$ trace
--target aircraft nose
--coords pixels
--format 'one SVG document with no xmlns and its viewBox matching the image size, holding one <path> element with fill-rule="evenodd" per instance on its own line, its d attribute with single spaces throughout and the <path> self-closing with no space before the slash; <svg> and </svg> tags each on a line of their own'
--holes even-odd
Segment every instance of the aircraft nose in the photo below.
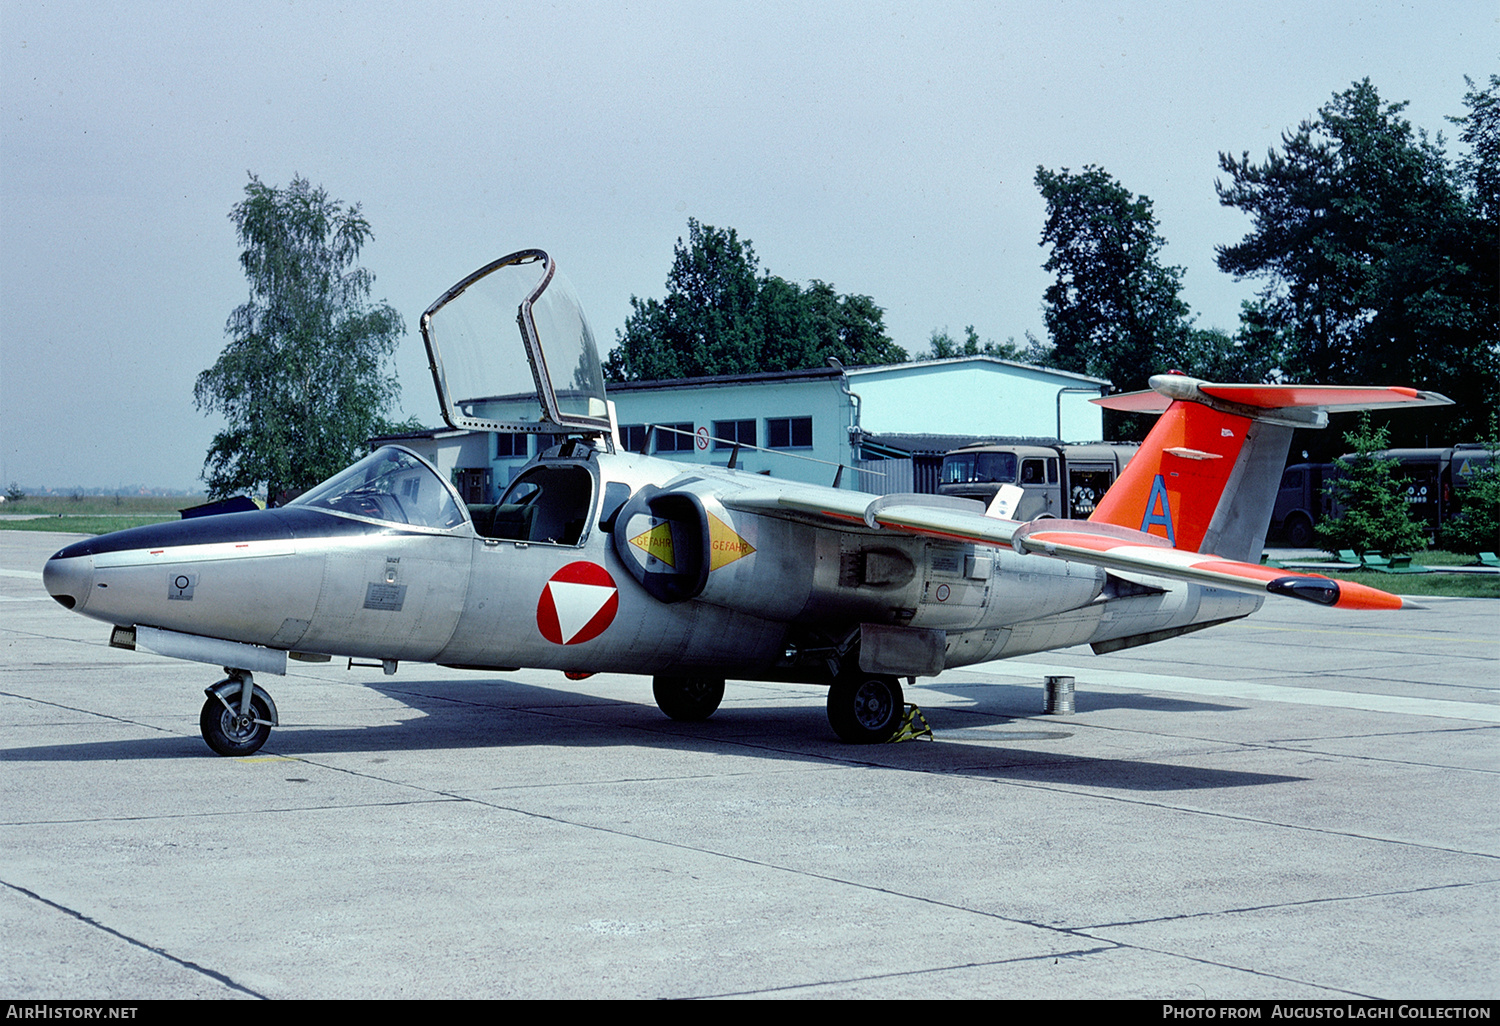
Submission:
<svg viewBox="0 0 1500 1026">
<path fill-rule="evenodd" d="M 67 609 L 80 609 L 88 598 L 93 581 L 93 557 L 86 555 L 66 555 L 60 552 L 48 560 L 43 569 L 43 583 L 50 595 Z"/>
</svg>

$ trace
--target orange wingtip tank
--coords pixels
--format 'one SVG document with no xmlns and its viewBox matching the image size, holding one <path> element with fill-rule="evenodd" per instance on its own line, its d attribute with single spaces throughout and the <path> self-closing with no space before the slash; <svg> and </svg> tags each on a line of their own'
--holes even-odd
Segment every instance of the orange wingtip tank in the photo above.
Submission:
<svg viewBox="0 0 1500 1026">
<path fill-rule="evenodd" d="M 1275 594 L 1281 594 L 1343 609 L 1388 610 L 1400 609 L 1409 605 L 1402 598 L 1368 586 L 1314 575 L 1287 575 L 1268 582 L 1267 590 Z"/>
<path fill-rule="evenodd" d="M 1349 582 L 1340 582 L 1340 598 L 1335 604 L 1338 608 L 1380 610 L 1392 610 L 1413 606 L 1410 602 L 1397 595 L 1393 595 L 1375 588 Z"/>
</svg>

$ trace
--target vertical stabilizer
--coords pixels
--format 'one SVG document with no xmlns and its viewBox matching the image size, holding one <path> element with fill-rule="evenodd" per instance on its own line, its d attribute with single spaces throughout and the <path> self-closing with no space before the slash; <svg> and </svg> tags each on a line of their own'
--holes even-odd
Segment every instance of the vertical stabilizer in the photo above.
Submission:
<svg viewBox="0 0 1500 1026">
<path fill-rule="evenodd" d="M 1163 413 L 1136 454 L 1089 519 L 1162 537 L 1176 548 L 1250 562 L 1259 560 L 1294 427 L 1325 428 L 1328 412 L 1450 404 L 1444 396 L 1405 388 L 1213 384 L 1177 374 L 1151 377 L 1152 390 L 1092 400 L 1105 407 L 1128 412 Z"/>
</svg>

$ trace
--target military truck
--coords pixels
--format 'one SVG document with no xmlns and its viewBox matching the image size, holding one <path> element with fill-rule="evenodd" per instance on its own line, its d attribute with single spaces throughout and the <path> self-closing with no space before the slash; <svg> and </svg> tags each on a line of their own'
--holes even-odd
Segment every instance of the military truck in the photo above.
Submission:
<svg viewBox="0 0 1500 1026">
<path fill-rule="evenodd" d="M 1012 515 L 1014 519 L 1029 520 L 1044 517 L 1085 520 L 1138 449 L 1137 443 L 1068 443 L 1046 438 L 1000 438 L 973 444 L 948 452 L 943 459 L 938 488 L 939 494 L 978 499 L 988 504 L 1003 483 L 1021 487 L 1023 495 Z"/>
</svg>

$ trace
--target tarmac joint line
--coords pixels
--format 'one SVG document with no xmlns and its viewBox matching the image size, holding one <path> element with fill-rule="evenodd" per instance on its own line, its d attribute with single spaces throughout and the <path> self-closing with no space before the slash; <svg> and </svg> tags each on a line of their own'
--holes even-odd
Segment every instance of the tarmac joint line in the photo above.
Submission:
<svg viewBox="0 0 1500 1026">
<path fill-rule="evenodd" d="M 267 995 L 256 992 L 236 982 L 224 974 L 171 954 L 163 949 L 146 943 L 99 922 L 91 917 L 46 898 L 28 889 L 6 881 L 0 881 L 0 884 L 17 893 L 69 916 L 93 928 L 189 970 L 210 978 L 233 990 L 258 999 L 268 999 Z"/>
</svg>

